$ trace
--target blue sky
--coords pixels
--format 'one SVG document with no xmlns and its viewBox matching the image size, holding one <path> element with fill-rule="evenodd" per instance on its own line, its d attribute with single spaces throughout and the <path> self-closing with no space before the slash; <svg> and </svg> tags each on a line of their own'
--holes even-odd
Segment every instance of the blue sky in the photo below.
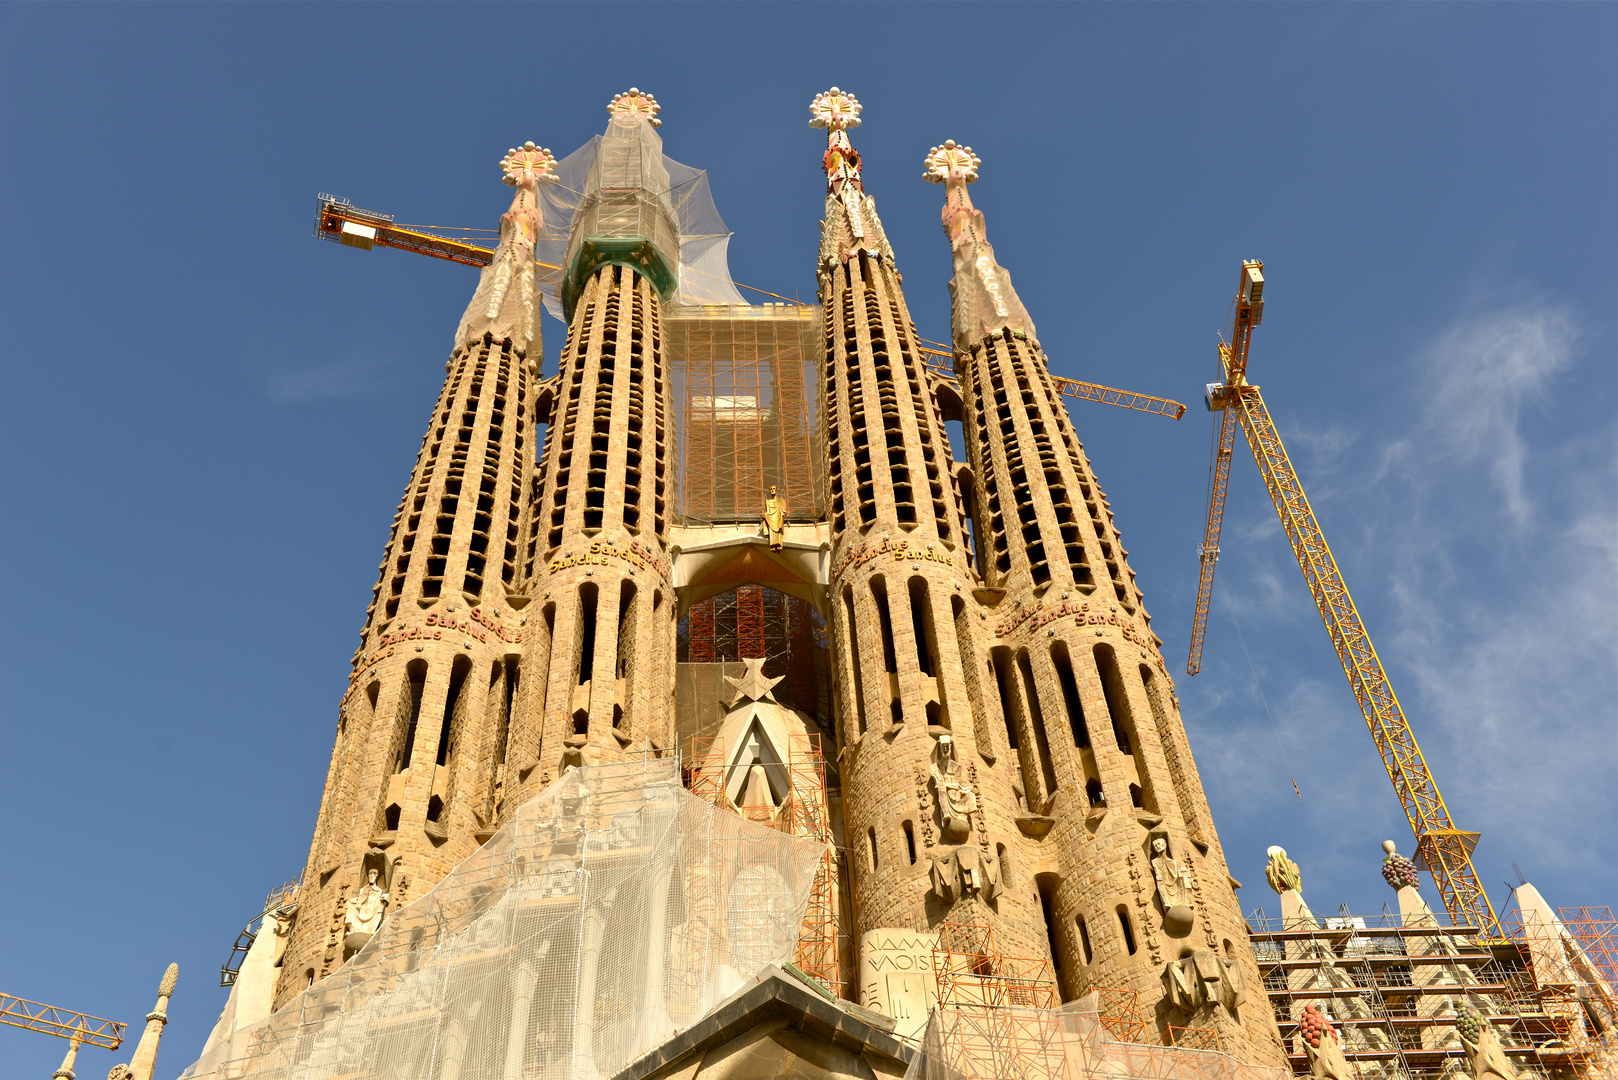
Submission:
<svg viewBox="0 0 1618 1080">
<path fill-rule="evenodd" d="M 159 1070 L 170 1076 L 194 1057 L 225 998 L 213 974 L 268 889 L 302 869 L 346 675 L 379 557 L 475 273 L 400 252 L 359 253 L 309 239 L 317 190 L 415 222 L 491 228 L 508 200 L 495 162 L 525 138 L 564 154 L 601 130 L 611 95 L 633 84 L 658 95 L 668 154 L 709 171 L 739 282 L 810 298 L 823 184 L 806 104 L 832 83 L 859 95 L 867 123 L 854 132 L 922 334 L 947 340 L 949 255 L 920 158 L 945 137 L 971 144 L 985 161 L 973 193 L 1058 373 L 1192 402 L 1183 422 L 1075 402 L 1072 414 L 1114 508 L 1173 670 L 1182 670 L 1196 584 L 1211 418 L 1198 406 L 1243 257 L 1266 260 L 1268 308 L 1250 362 L 1458 824 L 1484 833 L 1475 863 L 1498 904 L 1515 861 L 1555 905 L 1618 904 L 1618 544 L 1614 42 L 1614 5 L 473 6 L 11 5 L 0 7 L 0 192 L 4 202 L 0 556 L 11 596 L 0 624 L 0 775 L 12 814 L 0 848 L 0 983 L 7 991 L 139 1024 L 167 962 L 182 966 Z M 1244 903 L 1276 907 L 1261 878 L 1264 846 L 1283 843 L 1301 864 L 1312 905 L 1376 913 L 1391 896 L 1377 874 L 1382 839 L 1411 843 L 1402 815 L 1249 457 L 1237 456 L 1204 672 L 1177 682 L 1193 747 Z M 0 1027 L 0 1074 L 48 1075 L 64 1043 Z M 1274 717 L 1261 705 L 1231 617 L 1235 615 Z M 128 1058 L 85 1049 L 81 1076 Z M 563 335 L 546 322 L 548 371 Z"/>
</svg>

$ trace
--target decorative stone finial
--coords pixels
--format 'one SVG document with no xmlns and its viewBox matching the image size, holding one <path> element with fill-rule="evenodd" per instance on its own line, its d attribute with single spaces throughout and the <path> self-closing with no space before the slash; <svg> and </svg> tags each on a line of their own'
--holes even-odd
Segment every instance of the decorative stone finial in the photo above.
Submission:
<svg viewBox="0 0 1618 1080">
<path fill-rule="evenodd" d="M 977 170 L 982 161 L 968 146 L 959 146 L 952 140 L 946 140 L 943 145 L 933 147 L 924 160 L 924 180 L 935 183 L 974 183 L 978 178 Z"/>
<path fill-rule="evenodd" d="M 829 90 L 816 95 L 810 106 L 811 116 L 810 127 L 827 128 L 840 131 L 859 126 L 861 122 L 859 115 L 863 107 L 852 94 L 846 93 L 833 86 Z"/>
<path fill-rule="evenodd" d="M 1266 852 L 1269 860 L 1266 867 L 1266 879 L 1271 888 L 1279 894 L 1290 890 L 1301 891 L 1301 875 L 1297 864 L 1288 858 L 1284 848 L 1277 846 L 1270 846 Z"/>
<path fill-rule="evenodd" d="M 656 117 L 662 108 L 651 94 L 642 92 L 637 88 L 632 87 L 629 91 L 616 95 L 607 107 L 610 115 L 615 119 L 626 120 L 644 120 L 659 128 L 661 121 Z"/>
<path fill-rule="evenodd" d="M 534 186 L 540 183 L 556 183 L 558 178 L 554 175 L 556 160 L 549 150 L 529 141 L 517 148 L 511 148 L 500 163 L 504 183 L 509 186 Z"/>
<path fill-rule="evenodd" d="M 159 986 L 159 996 L 168 997 L 172 995 L 177 983 L 178 973 L 178 963 L 171 963 L 165 971 Z"/>
<path fill-rule="evenodd" d="M 1417 868 L 1411 860 L 1397 853 L 1395 841 L 1390 840 L 1383 843 L 1382 848 L 1386 854 L 1382 864 L 1382 874 L 1388 885 L 1396 890 L 1407 887 L 1414 888 L 1419 887 L 1419 877 Z"/>
</svg>

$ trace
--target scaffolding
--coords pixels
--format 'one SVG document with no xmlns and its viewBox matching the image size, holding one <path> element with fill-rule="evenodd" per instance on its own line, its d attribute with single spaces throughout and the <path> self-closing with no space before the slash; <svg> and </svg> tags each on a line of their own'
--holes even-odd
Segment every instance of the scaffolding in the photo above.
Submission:
<svg viewBox="0 0 1618 1080">
<path fill-rule="evenodd" d="M 765 676 L 784 679 L 773 692 L 780 703 L 808 714 L 829 733 L 831 720 L 829 628 L 825 619 L 809 601 L 757 584 L 741 584 L 734 589 L 691 605 L 676 627 L 676 719 L 683 747 L 690 736 L 706 734 L 725 712 L 721 702 L 730 695 L 723 676 L 740 676 L 742 660 L 763 658 Z"/>
<path fill-rule="evenodd" d="M 788 521 L 813 522 L 826 518 L 827 489 L 823 456 L 815 454 L 820 423 L 816 368 L 821 336 L 820 308 L 786 304 L 670 307 L 663 323 L 670 365 L 677 445 L 675 521 L 685 526 L 758 521 L 771 485 L 785 501 Z"/>
<path fill-rule="evenodd" d="M 769 965 L 787 962 L 794 952 L 823 847 L 777 829 L 762 827 L 698 800 L 681 787 L 678 758 L 642 756 L 614 764 L 573 769 L 525 804 L 486 843 L 422 897 L 388 914 L 380 929 L 351 960 L 260 1023 L 241 1028 L 185 1071 L 186 1079 L 205 1077 L 289 1080 L 365 1080 L 407 1076 L 421 1080 L 460 1080 L 476 1076 L 520 1076 L 528 1080 L 607 1077 L 700 1019 Z"/>
<path fill-rule="evenodd" d="M 1365 1079 L 1440 1080 L 1466 1067 L 1458 1026 L 1465 1011 L 1474 1009 L 1499 1032 L 1505 1049 L 1525 1078 L 1551 1076 L 1537 1057 L 1505 974 L 1492 951 L 1477 943 L 1479 927 L 1456 924 L 1444 913 L 1406 921 L 1388 911 L 1371 920 L 1343 912 L 1318 924 L 1288 928 L 1259 909 L 1247 918 L 1254 950 L 1271 1008 L 1296 1075 L 1308 1075 L 1309 1066 L 1300 1028 L 1303 1007 L 1313 1005 L 1328 1017 L 1341 1036 L 1343 1053 Z"/>
<path fill-rule="evenodd" d="M 246 924 L 233 944 L 231 954 L 221 967 L 220 987 L 230 987 L 235 984 L 241 965 L 257 936 L 264 920 L 272 915 L 278 915 L 295 909 L 302 877 L 302 872 L 271 890 L 267 895 L 261 912 Z"/>
<path fill-rule="evenodd" d="M 842 979 L 839 963 L 839 932 L 836 901 L 837 865 L 826 795 L 825 766 L 819 736 L 803 732 L 789 732 L 785 766 L 789 786 L 779 807 L 738 807 L 727 792 L 731 749 L 718 737 L 694 737 L 691 768 L 686 776 L 690 791 L 696 798 L 797 838 L 818 844 L 822 852 L 810 891 L 793 959 L 794 965 L 834 996 L 841 993 Z M 693 896 L 693 904 L 713 903 L 713 898 Z"/>
<path fill-rule="evenodd" d="M 1618 995 L 1618 922 L 1610 906 L 1594 907 L 1558 908 L 1558 917 L 1611 994 Z"/>
<path fill-rule="evenodd" d="M 1536 1062 L 1547 1076 L 1577 1078 L 1610 1076 L 1618 1065 L 1618 999 L 1611 981 L 1615 926 L 1611 908 L 1559 908 L 1555 921 L 1517 908 L 1501 924 L 1509 939 L 1495 947 L 1496 965 L 1519 1019 L 1517 1038 L 1533 1048 Z"/>
</svg>

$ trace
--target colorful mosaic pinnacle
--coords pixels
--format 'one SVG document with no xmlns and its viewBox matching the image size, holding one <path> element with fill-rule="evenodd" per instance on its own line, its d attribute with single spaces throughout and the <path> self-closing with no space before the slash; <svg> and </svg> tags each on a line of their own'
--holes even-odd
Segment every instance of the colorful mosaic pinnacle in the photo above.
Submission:
<svg viewBox="0 0 1618 1080">
<path fill-rule="evenodd" d="M 952 140 L 946 140 L 943 145 L 933 147 L 924 160 L 924 179 L 933 183 L 957 184 L 975 182 L 978 178 L 977 170 L 982 161 L 968 146 L 959 146 Z"/>
<path fill-rule="evenodd" d="M 527 141 L 521 147 L 509 149 L 500 162 L 504 183 L 509 186 L 534 186 L 540 183 L 554 183 L 558 180 L 554 174 L 556 160 L 548 149 L 536 146 L 535 142 Z"/>
<path fill-rule="evenodd" d="M 647 121 L 654 127 L 660 127 L 661 121 L 656 117 L 662 108 L 651 94 L 642 92 L 637 88 L 632 87 L 628 92 L 617 94 L 607 108 L 614 119 L 627 120 L 641 119 Z"/>
<path fill-rule="evenodd" d="M 810 104 L 811 115 L 810 126 L 840 131 L 859 126 L 861 122 L 859 115 L 863 107 L 853 95 L 843 92 L 835 86 L 817 95 Z"/>
</svg>

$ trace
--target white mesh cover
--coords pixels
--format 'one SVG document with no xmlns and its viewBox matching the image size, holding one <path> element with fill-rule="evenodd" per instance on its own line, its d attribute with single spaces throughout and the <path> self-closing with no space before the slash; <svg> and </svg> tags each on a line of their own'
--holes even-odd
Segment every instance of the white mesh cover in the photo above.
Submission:
<svg viewBox="0 0 1618 1080">
<path fill-rule="evenodd" d="M 182 1077 L 242 1077 L 305 1080 L 344 1078 L 467 1080 L 607 1077 L 699 1019 L 763 968 L 791 959 L 823 846 L 756 824 L 696 798 L 682 787 L 677 759 L 664 757 L 573 770 L 524 805 L 487 843 L 424 896 L 389 914 L 378 934 L 349 962 L 258 1025 L 243 1029 L 186 1070 Z"/>
<path fill-rule="evenodd" d="M 679 233 L 679 290 L 675 302 L 686 304 L 748 304 L 735 287 L 728 270 L 728 244 L 731 234 L 716 209 L 706 171 L 684 165 L 664 155 L 660 161 L 668 179 L 667 200 L 673 209 Z M 539 196 L 544 219 L 535 249 L 536 261 L 566 268 L 574 219 L 604 139 L 598 135 L 556 164 L 557 183 L 541 185 Z M 548 313 L 565 321 L 557 290 L 564 271 L 540 267 L 536 275 Z"/>
</svg>

